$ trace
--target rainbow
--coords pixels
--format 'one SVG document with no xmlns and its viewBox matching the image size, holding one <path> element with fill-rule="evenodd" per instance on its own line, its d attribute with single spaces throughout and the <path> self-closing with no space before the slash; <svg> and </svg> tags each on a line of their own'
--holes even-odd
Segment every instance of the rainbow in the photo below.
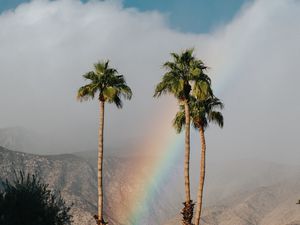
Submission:
<svg viewBox="0 0 300 225">
<path fill-rule="evenodd" d="M 150 124 L 152 127 L 158 125 L 155 129 L 152 128 L 148 134 L 146 139 L 138 147 L 139 151 L 141 149 L 146 152 L 150 152 L 158 157 L 144 157 L 135 165 L 134 176 L 133 180 L 131 180 L 132 184 L 143 182 L 142 186 L 140 186 L 133 191 L 132 196 L 129 196 L 129 202 L 127 202 L 128 207 L 126 210 L 122 209 L 121 215 L 117 216 L 122 220 L 128 222 L 133 225 L 138 225 L 143 224 L 143 218 L 146 214 L 151 200 L 156 199 L 156 184 L 160 185 L 164 183 L 164 180 L 171 171 L 175 162 L 180 159 L 184 152 L 183 150 L 184 136 L 176 134 L 171 124 L 172 118 L 175 114 L 177 106 L 175 105 L 166 110 L 165 114 L 155 121 Z M 146 170 L 147 174 L 145 177 L 145 171 Z"/>
</svg>

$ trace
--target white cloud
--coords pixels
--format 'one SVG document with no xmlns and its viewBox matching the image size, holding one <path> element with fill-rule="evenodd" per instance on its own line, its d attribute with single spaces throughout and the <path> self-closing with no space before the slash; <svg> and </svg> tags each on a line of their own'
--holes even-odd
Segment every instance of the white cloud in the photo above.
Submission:
<svg viewBox="0 0 300 225">
<path fill-rule="evenodd" d="M 297 150 L 299 143 L 297 132 L 299 124 L 296 119 L 300 112 L 300 108 L 296 101 L 300 95 L 297 85 L 300 79 L 297 75 L 297 62 L 300 57 L 300 29 L 299 25 L 300 19 L 300 1 L 271 1 L 257 1 L 238 16 L 235 20 L 216 35 L 217 39 L 212 42 L 211 46 L 219 46 L 219 54 L 213 54 L 210 58 L 217 56 L 222 63 L 215 63 L 215 73 L 225 77 L 220 83 L 223 89 L 224 99 L 226 106 L 226 129 L 219 134 L 220 142 L 211 144 L 219 149 L 225 146 L 224 150 L 239 157 L 254 157 L 287 162 L 299 162 L 300 156 Z"/>
<path fill-rule="evenodd" d="M 0 92 L 1 114 L 0 122 L 1 126 L 21 125 L 65 139 L 72 150 L 96 148 L 98 108 L 96 102 L 81 104 L 75 101 L 76 90 L 84 82 L 81 75 L 92 68 L 92 64 L 98 60 L 109 58 L 113 66 L 126 76 L 128 83 L 132 86 L 135 96 L 131 102 L 125 102 L 123 111 L 109 107 L 106 119 L 107 145 L 113 145 L 118 139 L 122 144 L 128 139 L 137 138 L 153 126 L 152 121 L 156 118 L 169 99 L 157 100 L 152 99 L 153 89 L 162 74 L 161 64 L 169 58 L 168 53 L 195 46 L 199 56 L 211 67 L 210 73 L 220 96 L 225 102 L 225 130 L 219 131 L 215 127 L 208 132 L 208 141 L 214 155 L 223 155 L 226 151 L 230 157 L 258 156 L 261 152 L 264 158 L 272 151 L 275 159 L 281 159 L 281 151 L 286 151 L 286 158 L 299 160 L 300 155 L 295 153 L 299 144 L 297 137 L 297 116 L 300 110 L 297 101 L 300 96 L 297 85 L 300 79 L 296 74 L 300 49 L 299 45 L 300 35 L 300 2 L 291 0 L 260 0 L 244 8 L 233 21 L 210 34 L 192 34 L 182 33 L 170 29 L 166 18 L 158 12 L 140 12 L 135 9 L 124 9 L 120 1 L 94 1 L 84 4 L 74 0 L 49 1 L 37 0 L 19 6 L 16 10 L 2 13 L 0 17 L 0 63 Z"/>
</svg>

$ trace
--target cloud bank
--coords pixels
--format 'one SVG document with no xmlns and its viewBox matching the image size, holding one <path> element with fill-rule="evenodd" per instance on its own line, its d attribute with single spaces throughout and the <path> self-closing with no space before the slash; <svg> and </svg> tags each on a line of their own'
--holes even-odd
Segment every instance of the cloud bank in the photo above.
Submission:
<svg viewBox="0 0 300 225">
<path fill-rule="evenodd" d="M 75 98 L 77 89 L 85 83 L 81 75 L 92 69 L 92 64 L 102 59 L 110 59 L 112 64 L 121 73 L 125 75 L 134 92 L 133 101 L 125 102 L 123 110 L 118 110 L 113 106 L 108 106 L 106 121 L 106 146 L 120 146 L 134 142 L 146 133 L 148 129 L 155 129 L 153 121 L 162 114 L 167 113 L 171 122 L 176 108 L 175 100 L 167 97 L 160 100 L 152 99 L 154 87 L 163 73 L 161 66 L 163 62 L 169 59 L 169 53 L 191 47 L 195 47 L 197 56 L 203 59 L 211 68 L 209 72 L 218 95 L 225 103 L 225 127 L 222 131 L 212 126 L 207 133 L 208 143 L 210 151 L 208 157 L 217 159 L 228 158 L 259 157 L 279 161 L 299 161 L 300 156 L 298 152 L 299 140 L 297 133 L 299 123 L 297 119 L 300 112 L 298 84 L 300 80 L 297 68 L 300 55 L 300 2 L 296 0 L 258 0 L 244 7 L 232 21 L 208 34 L 183 33 L 171 29 L 166 16 L 155 11 L 141 12 L 133 8 L 124 8 L 121 1 L 91 1 L 85 4 L 75 0 L 62 0 L 56 1 L 36 0 L 19 6 L 13 11 L 4 12 L 0 16 L 0 63 L 0 87 L 1 127 L 14 126 L 23 126 L 34 130 L 65 146 L 63 151 L 59 147 L 52 152 L 89 150 L 97 148 L 98 102 L 78 103 Z M 193 133 L 193 145 L 196 151 L 198 143 L 198 134 Z"/>
</svg>

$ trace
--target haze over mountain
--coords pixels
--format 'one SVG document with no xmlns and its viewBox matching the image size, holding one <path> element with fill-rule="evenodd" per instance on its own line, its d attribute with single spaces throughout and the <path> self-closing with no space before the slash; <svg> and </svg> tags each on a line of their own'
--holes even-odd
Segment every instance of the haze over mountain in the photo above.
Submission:
<svg viewBox="0 0 300 225">
<path fill-rule="evenodd" d="M 31 129 L 26 128 L 18 126 L 19 127 L 14 127 L 0 128 L 0 146 L 7 148 L 7 149 L 20 151 L 28 153 L 39 154 L 55 154 L 62 153 L 79 152 L 83 150 L 81 145 L 76 142 L 67 144 L 63 137 L 54 136 L 43 133 L 39 133 Z M 129 151 L 123 151 L 124 148 L 129 149 L 134 141 L 134 140 L 130 141 L 130 139 L 127 144 L 123 141 L 123 147 L 116 143 L 109 147 L 108 151 L 113 155 L 114 154 L 120 156 L 132 153 L 134 153 Z M 94 149 L 87 149 L 83 148 L 87 151 L 91 151 Z"/>
<path fill-rule="evenodd" d="M 250 159 L 214 164 L 209 164 L 208 169 L 205 196 L 205 203 L 207 207 L 204 211 L 204 224 L 213 225 L 217 224 L 224 225 L 234 224 L 247 225 L 267 225 L 272 224 L 276 225 L 295 224 L 300 219 L 299 206 L 295 204 L 300 196 L 300 166 L 290 166 L 269 162 Z M 0 147 L 0 179 L 12 178 L 13 170 L 23 170 L 27 172 L 35 173 L 42 177 L 53 188 L 62 191 L 62 195 L 68 203 L 74 202 L 73 210 L 75 225 L 91 224 L 95 221 L 91 218 L 96 210 L 96 151 L 84 152 L 71 154 L 44 156 L 11 151 Z M 106 206 L 105 210 L 111 225 L 129 225 L 134 222 L 124 214 L 132 205 L 132 198 L 135 198 L 133 192 L 148 191 L 143 190 L 145 179 L 135 180 L 136 175 L 135 164 L 142 158 L 111 155 L 107 153 L 104 161 L 105 173 L 104 177 Z M 142 223 L 152 225 L 179 224 L 178 213 L 180 209 L 180 204 L 183 200 L 183 181 L 181 165 L 174 164 L 163 185 L 157 183 L 154 187 L 154 194 L 150 201 L 134 203 L 140 207 L 144 207 L 148 209 L 142 213 Z M 192 178 L 193 195 L 195 199 L 195 187 L 198 182 L 196 178 Z M 150 168 L 140 168 L 146 178 Z M 194 166 L 191 171 L 197 171 Z"/>
</svg>

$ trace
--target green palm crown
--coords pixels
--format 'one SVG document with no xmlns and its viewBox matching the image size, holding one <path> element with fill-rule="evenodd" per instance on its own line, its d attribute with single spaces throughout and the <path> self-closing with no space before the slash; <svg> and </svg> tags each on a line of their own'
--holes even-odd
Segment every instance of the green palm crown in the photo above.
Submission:
<svg viewBox="0 0 300 225">
<path fill-rule="evenodd" d="M 224 124 L 224 121 L 222 113 L 216 109 L 223 109 L 224 105 L 223 104 L 219 99 L 214 96 L 211 96 L 204 100 L 200 100 L 196 98 L 191 96 L 190 99 L 189 104 L 191 120 L 194 127 L 198 129 L 201 127 L 205 128 L 204 129 L 208 127 L 209 122 L 211 122 L 215 123 L 222 128 Z M 182 129 L 185 124 L 185 114 L 184 107 L 180 105 L 180 109 L 177 113 L 173 121 L 173 125 L 177 132 L 180 133 Z"/>
<path fill-rule="evenodd" d="M 193 54 L 194 50 L 192 49 L 188 49 L 180 54 L 175 53 L 171 53 L 172 61 L 167 61 L 163 66 L 167 71 L 163 76 L 162 80 L 157 85 L 154 93 L 154 97 L 159 97 L 163 94 L 173 94 L 177 99 L 182 101 L 189 100 L 190 93 L 193 92 L 193 94 L 202 98 L 207 95 L 211 93 L 210 85 L 211 81 L 210 79 L 204 72 L 207 68 L 201 60 L 195 58 Z"/>
<path fill-rule="evenodd" d="M 99 101 L 114 103 L 118 108 L 122 108 L 122 102 L 121 98 L 122 96 L 126 99 L 131 99 L 132 95 L 132 91 L 127 85 L 124 76 L 119 74 L 117 70 L 109 67 L 109 60 L 101 62 L 94 64 L 94 71 L 90 71 L 83 75 L 84 79 L 90 80 L 90 83 L 79 88 L 77 95 L 77 99 L 80 101 L 91 99 L 93 99 L 98 92 L 98 97 Z"/>
</svg>

